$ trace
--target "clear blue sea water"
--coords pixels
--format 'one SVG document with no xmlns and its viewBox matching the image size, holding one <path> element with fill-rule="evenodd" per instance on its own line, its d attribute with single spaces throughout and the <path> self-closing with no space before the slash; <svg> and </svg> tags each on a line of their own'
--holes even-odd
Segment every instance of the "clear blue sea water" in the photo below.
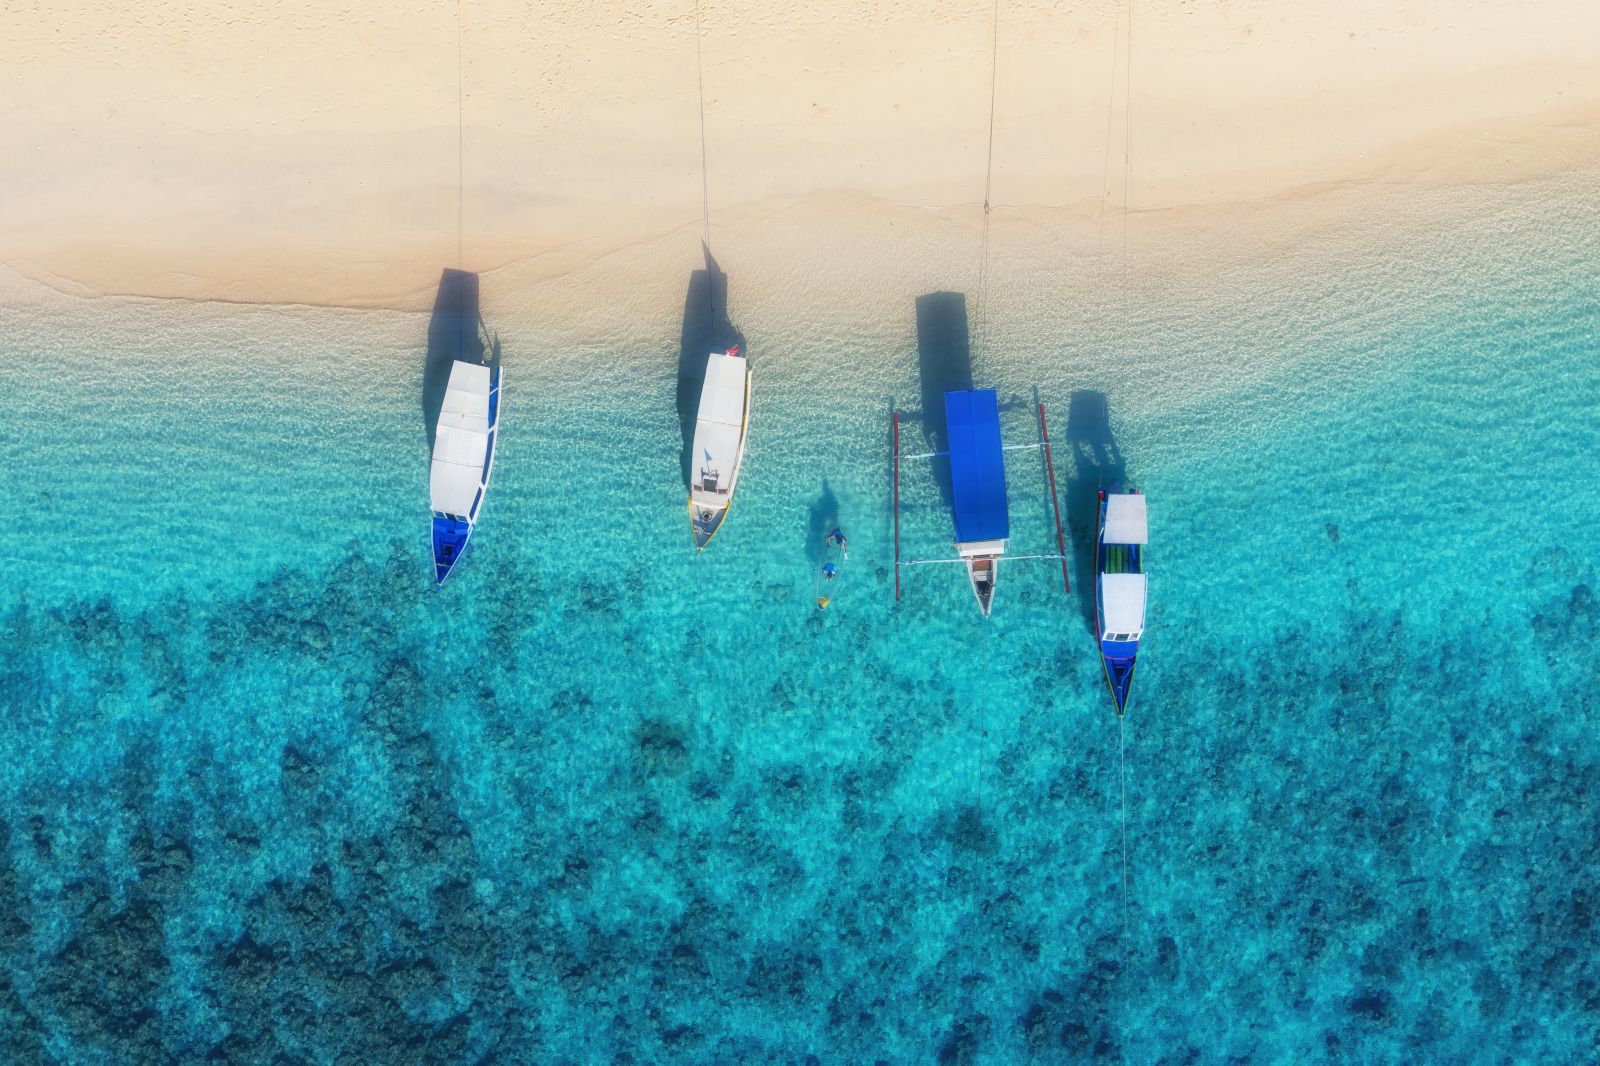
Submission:
<svg viewBox="0 0 1600 1066">
<path fill-rule="evenodd" d="M 1150 496 L 1153 614 L 1126 729 L 1126 881 L 1117 729 L 1081 608 L 1047 562 L 1004 568 L 993 620 L 982 622 L 953 568 L 920 568 L 894 604 L 886 458 L 889 408 L 920 405 L 914 303 L 866 332 L 823 315 L 786 323 L 780 296 L 746 299 L 731 261 L 731 305 L 756 361 L 752 442 L 732 517 L 709 553 L 690 551 L 674 403 L 681 303 L 656 309 L 653 331 L 586 321 L 581 340 L 485 275 L 485 314 L 505 344 L 505 432 L 481 527 L 450 585 L 430 587 L 421 390 L 427 315 L 29 295 L 0 309 L 0 441 L 6 454 L 0 551 L 0 1061 L 819 1063 L 1592 1061 L 1600 1038 L 1600 702 L 1600 524 L 1600 201 L 1591 182 L 1486 191 L 1448 222 L 1396 233 L 1371 218 L 1212 279 L 1141 272 L 1126 326 L 1094 326 L 1095 311 L 1046 300 L 1053 277 L 999 251 L 972 369 L 1010 399 L 1007 440 L 1033 440 L 1032 388 L 1047 402 L 1069 500 L 1114 462 Z M 1014 552 L 1048 551 L 1053 534 L 1038 456 L 1010 455 Z M 948 522 L 930 471 L 911 469 L 903 483 L 907 553 L 947 552 Z M 833 513 L 851 532 L 850 562 L 830 611 L 812 603 L 816 529 Z M 1109 426 L 1073 425 L 1090 392 L 1104 397 Z"/>
</svg>

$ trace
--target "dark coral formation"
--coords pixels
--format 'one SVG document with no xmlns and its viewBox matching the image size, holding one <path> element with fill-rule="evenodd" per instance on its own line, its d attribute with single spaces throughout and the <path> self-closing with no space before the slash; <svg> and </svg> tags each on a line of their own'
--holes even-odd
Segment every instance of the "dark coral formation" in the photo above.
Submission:
<svg viewBox="0 0 1600 1066">
<path fill-rule="evenodd" d="M 0 835 L 0 1061 L 11 1062 L 1118 1062 L 1430 1059 L 1442 1048 L 1556 1060 L 1600 1034 L 1599 896 L 1586 872 L 1600 868 L 1594 638 L 1600 615 L 1589 583 L 1578 583 L 1530 611 L 1549 690 L 1481 683 L 1499 653 L 1493 633 L 1415 633 L 1399 615 L 1356 611 L 1324 631 L 1277 633 L 1270 658 L 1242 661 L 1170 642 L 1129 735 L 1132 896 L 1123 908 L 1115 794 L 1116 733 L 1102 705 L 1055 663 L 1046 684 L 1020 678 L 1004 713 L 971 706 L 938 677 L 903 674 L 861 630 L 840 635 L 834 672 L 868 681 L 882 704 L 857 709 L 858 746 L 767 746 L 762 727 L 804 739 L 834 726 L 806 666 L 749 683 L 745 722 L 713 724 L 649 675 L 681 652 L 638 622 L 649 581 L 581 585 L 543 628 L 529 629 L 540 581 L 514 559 L 505 597 L 475 620 L 481 668 L 448 669 L 425 637 L 436 623 L 413 560 L 402 550 L 374 557 L 357 550 L 325 573 L 285 571 L 244 595 L 203 605 L 180 598 L 132 611 L 103 600 L 47 610 L 17 604 L 5 617 L 4 736 L 18 759 Z M 956 728 L 978 752 L 956 787 L 933 780 L 915 738 Z M 627 670 L 562 618 L 602 618 L 612 643 L 654 666 Z M 715 652 L 716 633 L 684 637 Z"/>
</svg>

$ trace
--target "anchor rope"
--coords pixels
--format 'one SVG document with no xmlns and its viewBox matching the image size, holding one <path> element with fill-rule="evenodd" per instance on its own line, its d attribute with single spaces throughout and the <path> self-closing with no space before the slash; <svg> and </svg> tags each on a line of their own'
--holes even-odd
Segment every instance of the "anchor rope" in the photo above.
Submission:
<svg viewBox="0 0 1600 1066">
<path fill-rule="evenodd" d="M 992 24 L 990 106 L 988 126 L 985 182 L 981 239 L 980 269 L 978 287 L 978 335 L 985 348 L 988 342 L 987 321 L 987 285 L 989 266 L 991 202 L 993 154 L 996 100 L 998 42 L 998 0 L 993 0 L 991 16 Z"/>
<path fill-rule="evenodd" d="M 1129 327 L 1130 294 L 1129 287 L 1128 225 L 1131 203 L 1130 189 L 1132 134 L 1133 74 L 1133 0 L 1127 0 L 1127 27 L 1123 35 L 1125 103 L 1124 112 L 1124 166 L 1122 207 L 1121 302 L 1122 308 L 1120 337 L 1124 355 L 1132 348 Z M 1125 716 L 1118 712 L 1118 758 L 1120 835 L 1121 919 L 1119 942 L 1123 957 L 1121 970 L 1122 980 L 1128 980 L 1129 969 L 1126 957 L 1130 932 L 1130 909 L 1131 905 L 1128 842 L 1126 730 Z"/>
<path fill-rule="evenodd" d="M 694 2 L 697 73 L 697 86 L 699 113 L 701 165 L 702 173 L 702 207 L 703 241 L 708 251 L 710 247 L 709 212 L 709 185 L 706 142 L 705 108 L 703 72 L 703 56 L 700 7 L 699 0 Z"/>
<path fill-rule="evenodd" d="M 1119 749 L 1120 816 L 1121 832 L 1121 882 L 1122 928 L 1125 935 L 1128 927 L 1129 903 L 1129 891 L 1126 768 L 1125 717 L 1118 715 Z"/>
<path fill-rule="evenodd" d="M 464 75 L 463 44 L 464 0 L 457 0 L 457 31 L 458 101 L 458 268 L 464 268 Z"/>
<path fill-rule="evenodd" d="M 1121 216 L 1122 228 L 1121 283 L 1122 321 L 1122 335 L 1125 355 L 1128 347 L 1129 296 L 1128 227 L 1130 208 L 1131 147 L 1132 143 L 1131 125 L 1133 92 L 1132 68 L 1133 48 L 1133 0 L 1127 0 L 1127 31 L 1124 37 L 1126 53 L 1124 82 L 1125 86 L 1124 160 L 1123 191 Z"/>
<path fill-rule="evenodd" d="M 1110 170 L 1114 121 L 1117 72 L 1121 50 L 1121 28 L 1123 13 L 1119 0 L 1114 12 L 1114 33 L 1111 68 L 1108 91 L 1107 118 L 1101 187 L 1100 208 L 1097 219 L 1097 255 L 1103 251 L 1105 209 L 1112 192 Z"/>
<path fill-rule="evenodd" d="M 984 194 L 982 208 L 980 263 L 978 285 L 976 338 L 982 350 L 989 351 L 989 333 L 987 328 L 991 206 L 998 53 L 998 16 L 999 0 L 993 0 L 991 8 L 991 58 L 990 103 L 987 134 Z M 979 712 L 976 757 L 974 765 L 976 811 L 983 812 L 985 804 L 984 777 L 988 743 L 988 707 L 984 706 Z"/>
</svg>

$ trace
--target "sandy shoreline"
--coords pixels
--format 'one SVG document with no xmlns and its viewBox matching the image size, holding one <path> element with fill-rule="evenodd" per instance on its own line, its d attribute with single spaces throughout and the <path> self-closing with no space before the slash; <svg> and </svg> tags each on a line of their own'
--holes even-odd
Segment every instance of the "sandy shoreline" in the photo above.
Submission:
<svg viewBox="0 0 1600 1066">
<path fill-rule="evenodd" d="M 694 7 L 685 3 L 529 12 L 502 2 L 436 5 L 405 14 L 328 10 L 301 2 L 256 13 L 200 4 L 156 11 L 92 0 L 75 7 L 8 8 L 0 17 L 1 132 L 15 162 L 0 210 L 0 263 L 57 287 L 168 297 L 413 308 L 429 299 L 439 265 L 455 263 L 459 239 L 467 267 L 535 280 L 556 279 L 642 245 L 678 241 L 692 254 L 699 237 L 702 196 Z M 1516 181 L 1556 174 L 1600 157 L 1600 7 L 1566 0 L 1549 6 L 1360 3 L 1340 10 L 1222 0 L 1134 8 L 1131 145 L 1128 192 L 1146 249 L 1194 224 L 1290 201 L 1308 226 L 1349 207 L 1341 189 L 1370 185 L 1369 208 L 1386 189 Z M 718 248 L 761 248 L 764 227 L 798 212 L 816 226 L 866 224 L 861 243 L 888 240 L 941 211 L 965 232 L 983 200 L 992 31 L 987 5 L 822 2 L 797 11 L 709 0 L 700 7 L 712 228 Z M 1121 202 L 1129 85 L 1127 6 L 1106 0 L 1085 11 L 1003 1 L 998 24 L 992 202 L 997 212 L 1060 227 L 1065 255 L 1100 246 Z"/>
</svg>

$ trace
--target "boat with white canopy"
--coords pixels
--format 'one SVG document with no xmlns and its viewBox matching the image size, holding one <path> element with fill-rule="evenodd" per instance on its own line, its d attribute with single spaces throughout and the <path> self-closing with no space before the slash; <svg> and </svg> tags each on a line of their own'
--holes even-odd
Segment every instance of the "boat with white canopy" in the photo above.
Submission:
<svg viewBox="0 0 1600 1066">
<path fill-rule="evenodd" d="M 1107 680 L 1119 717 L 1124 713 L 1128 701 L 1140 641 L 1145 627 L 1147 600 L 1147 578 L 1144 571 L 1144 551 L 1148 540 L 1146 498 L 1135 490 L 1121 491 L 1118 485 L 1108 494 L 1103 488 L 1099 493 L 1095 578 L 1097 637 Z"/>
<path fill-rule="evenodd" d="M 731 505 L 742 463 L 747 438 L 751 377 L 747 358 L 737 346 L 709 355 L 699 403 L 691 457 L 691 476 L 688 509 L 696 550 L 704 549 L 720 529 Z"/>
<path fill-rule="evenodd" d="M 438 419 L 430 469 L 430 502 L 433 513 L 432 540 L 437 585 L 443 583 L 463 554 L 480 512 L 493 467 L 501 390 L 501 371 L 497 360 L 494 366 L 457 359 L 453 360 Z"/>
</svg>

